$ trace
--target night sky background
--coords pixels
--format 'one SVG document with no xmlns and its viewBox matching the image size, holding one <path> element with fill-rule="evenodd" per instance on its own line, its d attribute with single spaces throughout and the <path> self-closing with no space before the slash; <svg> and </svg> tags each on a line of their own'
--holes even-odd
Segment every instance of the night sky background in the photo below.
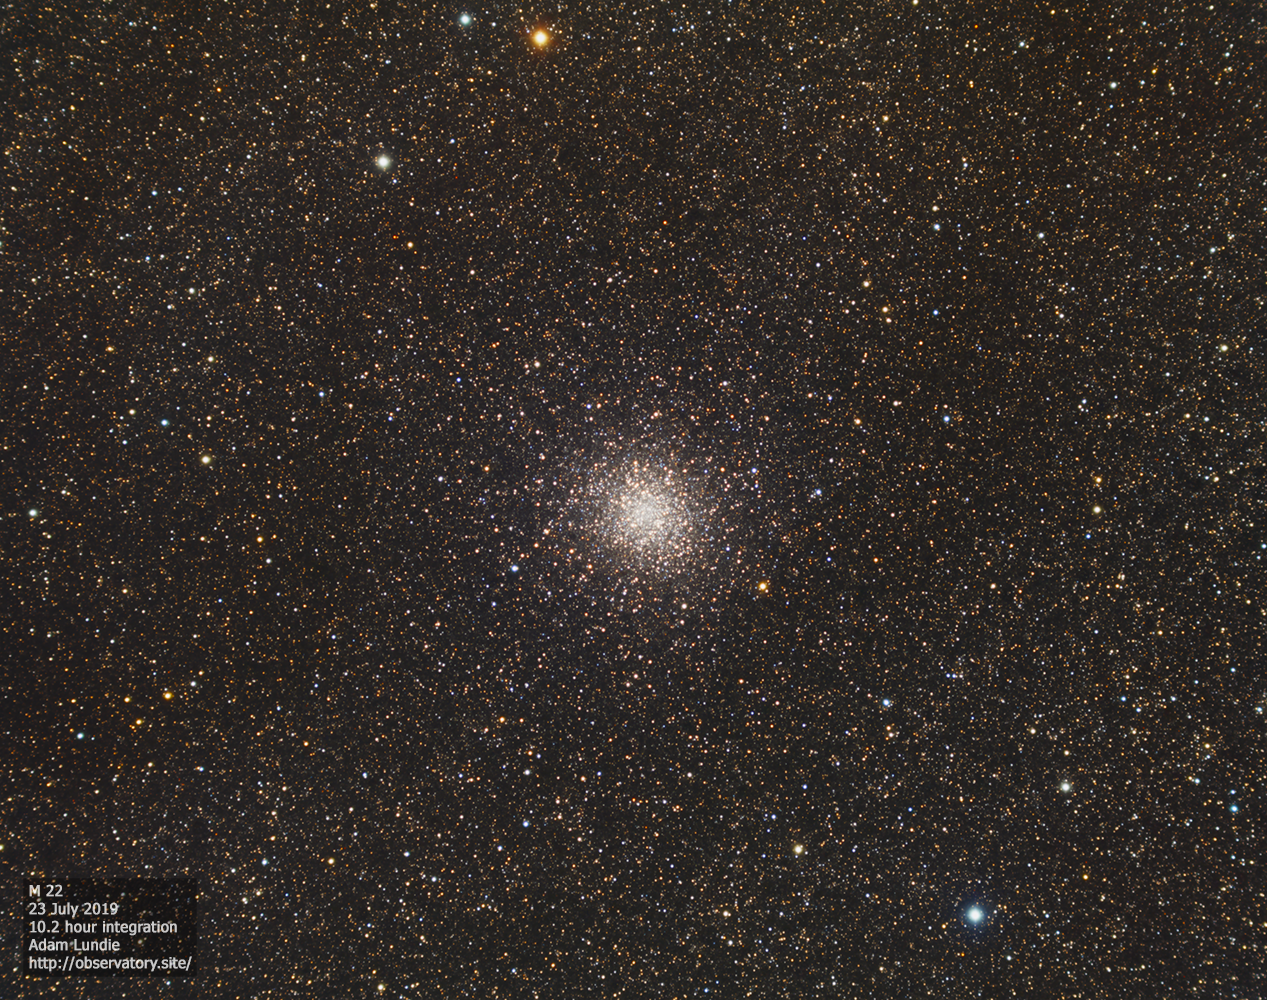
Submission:
<svg viewBox="0 0 1267 1000">
<path fill-rule="evenodd" d="M 1267 995 L 1267 670 L 1267 445 L 1265 12 L 1250 2 L 977 5 L 945 2 L 430 4 L 165 3 L 12 4 L 3 11 L 0 189 L 0 581 L 3 598 L 0 871 L 15 893 L 25 876 L 200 877 L 200 974 L 192 980 L 24 978 L 16 901 L 5 937 L 3 997 L 418 998 L 1261 998 Z"/>
</svg>

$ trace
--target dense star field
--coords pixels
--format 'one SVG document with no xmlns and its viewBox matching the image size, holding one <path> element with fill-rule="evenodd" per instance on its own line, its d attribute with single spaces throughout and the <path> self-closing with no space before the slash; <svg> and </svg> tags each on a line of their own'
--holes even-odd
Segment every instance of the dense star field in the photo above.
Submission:
<svg viewBox="0 0 1267 1000">
<path fill-rule="evenodd" d="M 200 971 L 195 979 L 54 979 L 26 975 L 14 905 L 0 994 L 17 998 L 1021 998 L 1254 1000 L 1267 995 L 1267 669 L 1266 26 L 1255 2 L 977 5 L 959 2 L 423 4 L 410 1 L 172 5 L 121 1 L 10 8 L 0 38 L 5 93 L 0 228 L 3 719 L 0 872 L 15 892 L 23 877 L 198 876 Z"/>
</svg>

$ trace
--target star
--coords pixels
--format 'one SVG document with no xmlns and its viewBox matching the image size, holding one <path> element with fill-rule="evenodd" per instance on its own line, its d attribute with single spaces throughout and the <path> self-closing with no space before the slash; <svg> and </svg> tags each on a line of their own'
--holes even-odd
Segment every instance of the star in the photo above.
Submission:
<svg viewBox="0 0 1267 1000">
<path fill-rule="evenodd" d="M 535 44 L 539 47 L 544 47 L 550 40 L 550 36 L 544 29 L 539 29 L 533 34 L 532 38 Z"/>
<path fill-rule="evenodd" d="M 969 922 L 976 924 L 982 921 L 985 915 L 983 910 L 976 906 L 971 906 L 966 912 L 966 916 Z"/>
</svg>

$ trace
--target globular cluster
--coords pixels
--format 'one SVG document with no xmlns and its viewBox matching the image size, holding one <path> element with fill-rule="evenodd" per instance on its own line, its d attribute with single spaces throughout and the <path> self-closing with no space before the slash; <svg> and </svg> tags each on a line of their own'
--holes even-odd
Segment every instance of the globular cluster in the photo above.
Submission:
<svg viewBox="0 0 1267 1000">
<path fill-rule="evenodd" d="M 533 509 L 540 526 L 531 549 L 519 552 L 515 571 L 532 575 L 547 601 L 558 595 L 610 611 L 637 611 L 661 604 L 716 613 L 729 611 L 757 590 L 774 559 L 768 542 L 797 513 L 797 504 L 788 502 L 783 484 L 772 487 L 768 479 L 782 464 L 761 459 L 760 445 L 749 440 L 748 430 L 734 421 L 708 419 L 707 425 L 685 404 L 668 401 L 649 412 L 611 413 L 621 402 L 614 399 L 603 413 L 603 403 L 585 403 L 585 416 L 577 420 L 581 432 L 561 446 L 557 462 L 532 483 L 539 507 Z"/>
<path fill-rule="evenodd" d="M 33 976 L 9 931 L 3 997 L 878 998 L 1257 998 L 1267 995 L 1263 809 L 1267 752 L 1267 413 L 1263 17 L 1251 4 L 1165 1 L 1006 8 L 940 2 L 488 4 L 154 5 L 33 6 L 9 19 L 0 49 L 6 104 L 0 208 L 4 417 L 0 422 L 0 586 L 3 590 L 0 863 L 4 884 L 89 875 L 200 879 L 197 979 L 64 979 Z"/>
<path fill-rule="evenodd" d="M 649 577 L 682 573 L 697 556 L 703 527 L 693 521 L 689 497 L 683 496 L 670 465 L 634 460 L 612 470 L 602 464 L 575 472 L 582 481 L 578 490 L 571 490 L 555 529 L 566 539 L 573 531 L 590 548 L 590 558 L 600 558 L 615 574 L 629 573 L 635 584 L 639 570 Z"/>
</svg>

